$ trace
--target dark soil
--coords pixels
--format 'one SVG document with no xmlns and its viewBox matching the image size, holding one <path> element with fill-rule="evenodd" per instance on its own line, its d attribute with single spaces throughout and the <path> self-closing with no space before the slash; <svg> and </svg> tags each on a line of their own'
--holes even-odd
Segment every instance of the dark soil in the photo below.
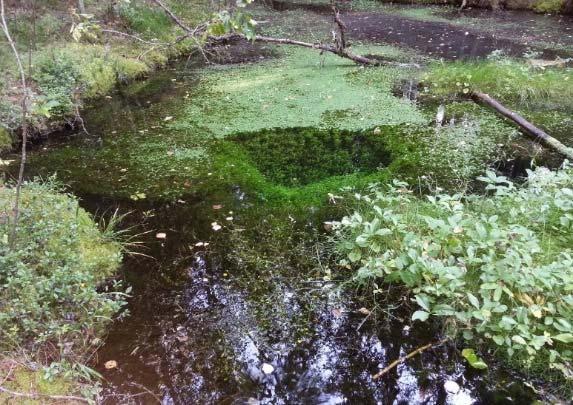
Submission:
<svg viewBox="0 0 573 405">
<path fill-rule="evenodd" d="M 464 10 L 462 14 L 456 11 L 446 9 L 438 15 L 453 19 L 463 17 L 469 22 L 469 27 L 488 31 L 498 38 L 505 38 L 525 45 L 545 43 L 552 48 L 563 47 L 573 49 L 573 16 L 559 15 L 540 15 L 525 11 L 503 11 L 493 12 L 481 9 L 472 9 Z"/>
<path fill-rule="evenodd" d="M 205 54 L 206 57 L 210 63 L 217 64 L 233 64 L 258 62 L 267 59 L 276 57 L 276 52 L 268 46 L 256 44 L 254 44 L 246 40 L 240 40 L 230 44 L 210 47 Z"/>
</svg>

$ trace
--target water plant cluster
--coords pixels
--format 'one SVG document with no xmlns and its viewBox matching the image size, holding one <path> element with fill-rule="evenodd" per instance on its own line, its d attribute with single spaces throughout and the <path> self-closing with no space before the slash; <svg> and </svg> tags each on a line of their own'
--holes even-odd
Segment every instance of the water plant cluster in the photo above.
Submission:
<svg viewBox="0 0 573 405">
<path fill-rule="evenodd" d="M 451 337 L 461 335 L 471 347 L 485 346 L 522 362 L 526 367 L 545 361 L 553 368 L 561 371 L 566 378 L 571 378 L 573 297 L 572 225 L 573 221 L 573 169 L 568 163 L 560 171 L 538 168 L 529 172 L 525 184 L 517 184 L 490 171 L 481 178 L 491 196 L 435 193 L 421 198 L 415 195 L 406 183 L 396 182 L 387 186 L 374 185 L 366 192 L 353 195 L 357 211 L 334 224 L 339 252 L 344 256 L 339 265 L 354 268 L 353 278 L 360 284 L 402 283 L 413 291 L 410 298 L 416 309 L 411 319 L 424 322 L 440 317 Z"/>
</svg>

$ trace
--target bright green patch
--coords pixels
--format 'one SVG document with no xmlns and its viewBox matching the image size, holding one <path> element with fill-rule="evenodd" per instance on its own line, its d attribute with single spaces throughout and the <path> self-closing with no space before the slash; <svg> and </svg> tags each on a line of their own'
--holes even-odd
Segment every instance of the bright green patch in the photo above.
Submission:
<svg viewBox="0 0 573 405">
<path fill-rule="evenodd" d="M 332 56 L 320 56 L 312 50 L 288 49 L 285 58 L 279 61 L 251 66 L 237 67 L 208 72 L 201 86 L 210 97 L 195 97 L 186 107 L 186 115 L 172 125 L 173 129 L 198 128 L 207 129 L 217 137 L 223 137 L 237 132 L 256 131 L 268 128 L 309 127 L 359 130 L 385 124 L 416 123 L 426 122 L 425 118 L 410 102 L 399 99 L 391 95 L 391 85 L 377 87 L 359 86 L 348 77 L 352 74 L 359 74 L 362 69 L 351 62 Z M 341 120 L 332 120 L 332 112 L 345 111 Z M 387 68 L 385 73 L 390 77 L 397 77 L 398 72 Z"/>
<path fill-rule="evenodd" d="M 463 96 L 474 90 L 487 93 L 494 97 L 517 106 L 569 109 L 573 109 L 573 70 L 556 68 L 548 69 L 540 69 L 534 68 L 524 63 L 508 59 L 474 62 L 460 62 L 436 63 L 431 66 L 429 72 L 422 79 L 428 90 L 432 93 L 449 97 L 454 95 Z"/>
<path fill-rule="evenodd" d="M 274 130 L 263 131 L 256 134 L 244 133 L 235 138 L 248 152 L 251 159 L 263 174 L 271 181 L 289 186 L 303 185 L 315 182 L 327 177 L 344 175 L 361 171 L 373 171 L 382 166 L 387 166 L 390 161 L 389 153 L 385 149 L 385 143 L 382 137 L 371 132 L 353 134 L 348 132 L 330 131 L 319 131 L 301 128 L 286 130 Z"/>
<path fill-rule="evenodd" d="M 540 13 L 556 13 L 562 10 L 565 4 L 565 0 L 541 0 L 536 2 L 533 6 L 533 10 Z"/>
</svg>

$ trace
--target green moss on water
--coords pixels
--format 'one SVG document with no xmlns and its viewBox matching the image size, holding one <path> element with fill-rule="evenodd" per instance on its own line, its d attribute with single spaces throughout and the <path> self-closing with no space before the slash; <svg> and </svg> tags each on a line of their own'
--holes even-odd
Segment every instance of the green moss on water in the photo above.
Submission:
<svg viewBox="0 0 573 405">
<path fill-rule="evenodd" d="M 191 193 L 202 193 L 205 187 L 226 187 L 232 184 L 250 183 L 256 176 L 246 167 L 242 173 L 230 176 L 223 164 L 241 165 L 233 152 L 223 159 L 224 151 L 238 147 L 229 139 L 240 133 L 256 133 L 270 128 L 289 129 L 302 127 L 360 133 L 379 125 L 408 123 L 425 124 L 427 119 L 412 102 L 394 97 L 391 93 L 393 81 L 401 72 L 390 68 L 380 68 L 375 78 L 370 71 L 335 57 L 327 57 L 321 64 L 319 55 L 314 51 L 290 50 L 280 60 L 251 65 L 205 69 L 191 73 L 190 77 L 201 77 L 199 84 L 160 79 L 144 84 L 136 84 L 123 92 L 129 97 L 135 97 L 140 107 L 125 106 L 108 99 L 95 119 L 101 125 L 103 142 L 98 145 L 92 136 L 65 147 L 50 151 L 31 163 L 42 173 L 50 172 L 50 168 L 56 168 L 61 179 L 83 192 L 130 197 L 143 194 L 148 198 L 174 198 Z M 320 179 L 322 186 L 309 185 L 322 192 L 340 181 Z M 265 187 L 254 187 L 255 192 L 271 199 L 278 191 L 271 192 Z M 284 189 L 278 193 L 281 199 L 299 192 Z M 223 184 L 215 183 L 208 174 L 225 177 Z M 344 171 L 328 173 L 339 177 L 352 171 L 348 165 Z M 156 101 L 155 91 L 168 93 Z M 326 148 L 316 153 L 329 154 L 334 150 Z M 278 154 L 291 152 L 277 149 Z M 323 169 L 308 167 L 318 172 Z M 319 179 L 318 175 L 308 179 Z"/>
<path fill-rule="evenodd" d="M 389 163 L 390 159 L 384 147 L 384 142 L 382 138 L 371 132 L 355 133 L 334 130 L 328 131 L 318 131 L 307 128 L 292 128 L 294 129 L 264 130 L 255 134 L 247 133 L 238 134 L 235 138 L 248 153 L 251 161 L 270 181 L 288 186 L 306 185 L 333 176 L 339 176 L 359 172 L 373 171 Z"/>
<path fill-rule="evenodd" d="M 204 128 L 221 138 L 238 132 L 257 131 L 268 128 L 310 127 L 360 130 L 382 124 L 423 123 L 426 119 L 411 102 L 394 97 L 391 93 L 391 86 L 369 86 L 362 83 L 358 84 L 352 77 L 365 70 L 351 62 L 334 56 L 325 55 L 320 57 L 313 50 L 299 49 L 284 49 L 285 57 L 277 61 L 259 64 L 255 66 L 244 66 L 208 71 L 200 87 L 209 96 L 194 98 L 185 108 L 185 115 L 171 126 L 175 129 L 192 128 Z M 388 68 L 380 68 L 387 76 L 386 83 L 390 83 L 392 78 L 398 76 L 399 71 Z M 333 113 L 344 111 L 343 116 L 333 119 Z"/>
</svg>

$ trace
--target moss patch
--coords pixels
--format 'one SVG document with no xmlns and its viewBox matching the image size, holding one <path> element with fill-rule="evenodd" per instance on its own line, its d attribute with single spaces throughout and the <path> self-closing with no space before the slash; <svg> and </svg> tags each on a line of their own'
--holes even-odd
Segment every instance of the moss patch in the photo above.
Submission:
<svg viewBox="0 0 573 405">
<path fill-rule="evenodd" d="M 247 152 L 257 168 L 268 178 L 273 182 L 289 186 L 304 185 L 318 181 L 327 177 L 348 174 L 356 172 L 373 171 L 382 166 L 387 166 L 390 160 L 389 154 L 384 150 L 384 141 L 377 135 L 370 132 L 362 133 L 353 133 L 345 131 L 319 131 L 302 128 L 262 131 L 256 134 L 244 133 L 239 135 L 235 138 Z"/>
<path fill-rule="evenodd" d="M 38 399 L 19 397 L 14 397 L 7 393 L 0 392 L 0 403 L 5 404 L 20 404 L 31 405 L 44 404 L 54 402 L 50 398 L 46 397 L 51 395 L 62 396 L 74 395 L 77 388 L 77 384 L 70 380 L 63 377 L 55 377 L 48 380 L 44 378 L 44 374 L 42 370 L 32 370 L 24 367 L 15 361 L 10 359 L 5 359 L 0 361 L 0 376 L 7 377 L 6 381 L 3 383 L 3 387 L 12 391 L 25 394 L 40 395 Z"/>
<path fill-rule="evenodd" d="M 10 134 L 4 127 L 0 126 L 0 153 L 7 151 L 11 149 L 13 140 Z"/>
</svg>

